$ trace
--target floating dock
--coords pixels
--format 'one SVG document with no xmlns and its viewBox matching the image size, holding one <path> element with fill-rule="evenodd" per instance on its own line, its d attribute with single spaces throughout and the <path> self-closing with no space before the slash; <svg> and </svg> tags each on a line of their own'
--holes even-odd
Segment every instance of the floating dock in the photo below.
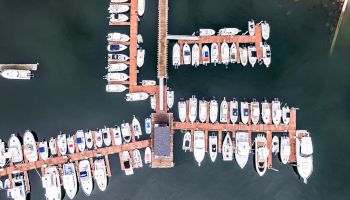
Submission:
<svg viewBox="0 0 350 200">
<path fill-rule="evenodd" d="M 35 63 L 37 64 L 0 64 L 0 71 L 2 71 L 8 69 L 26 70 L 36 71 L 38 67 L 39 63 Z"/>
</svg>

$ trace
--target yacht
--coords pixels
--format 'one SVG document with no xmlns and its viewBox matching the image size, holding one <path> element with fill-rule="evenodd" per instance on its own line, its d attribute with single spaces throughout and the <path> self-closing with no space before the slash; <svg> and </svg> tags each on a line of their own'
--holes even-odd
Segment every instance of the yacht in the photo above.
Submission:
<svg viewBox="0 0 350 200">
<path fill-rule="evenodd" d="M 257 171 L 260 176 L 263 176 L 267 170 L 268 160 L 269 151 L 267 147 L 267 141 L 265 136 L 259 133 L 255 139 L 255 166 Z"/>
<path fill-rule="evenodd" d="M 143 43 L 143 38 L 141 34 L 138 34 L 137 37 L 137 43 L 139 44 Z"/>
<path fill-rule="evenodd" d="M 185 152 L 188 150 L 190 150 L 191 144 L 191 136 L 190 132 L 187 131 L 184 135 L 183 139 L 183 143 L 182 148 Z"/>
<path fill-rule="evenodd" d="M 240 63 L 244 66 L 246 66 L 248 61 L 248 52 L 246 47 L 241 47 L 239 48 L 240 58 Z"/>
<path fill-rule="evenodd" d="M 250 148 L 249 140 L 249 136 L 248 132 L 236 132 L 235 136 L 236 144 L 235 153 L 235 157 L 236 161 L 241 168 L 242 170 L 245 166 L 249 158 Z"/>
<path fill-rule="evenodd" d="M 249 106 L 247 101 L 245 101 L 245 98 L 241 103 L 241 119 L 242 123 L 247 124 L 249 120 Z"/>
<path fill-rule="evenodd" d="M 194 44 L 192 47 L 192 66 L 196 66 L 195 67 L 199 66 L 199 58 L 200 52 L 198 44 Z"/>
<path fill-rule="evenodd" d="M 282 114 L 280 102 L 278 99 L 279 98 L 275 98 L 272 102 L 272 120 L 275 125 L 279 125 L 281 121 Z"/>
<path fill-rule="evenodd" d="M 82 130 L 78 130 L 76 133 L 76 143 L 80 152 L 84 151 L 86 146 L 85 141 L 86 143 L 85 139 L 85 135 L 83 131 Z"/>
<path fill-rule="evenodd" d="M 280 153 L 280 157 L 281 161 L 283 164 L 287 164 L 289 160 L 291 151 L 291 147 L 289 137 L 285 135 L 283 135 L 281 136 Z"/>
<path fill-rule="evenodd" d="M 199 119 L 202 123 L 206 122 L 207 116 L 207 100 L 206 102 L 203 98 L 203 100 L 199 100 Z"/>
<path fill-rule="evenodd" d="M 263 58 L 263 62 L 267 68 L 268 66 L 269 68 L 269 66 L 271 63 L 271 50 L 270 45 L 269 45 L 265 43 L 262 47 Z"/>
<path fill-rule="evenodd" d="M 218 35 L 225 36 L 232 36 L 236 35 L 241 32 L 241 30 L 236 28 L 223 28 L 219 30 Z"/>
<path fill-rule="evenodd" d="M 197 113 L 197 99 L 194 95 L 190 98 L 189 103 L 189 119 L 191 123 L 194 123 L 196 121 Z"/>
<path fill-rule="evenodd" d="M 256 63 L 257 61 L 257 56 L 256 47 L 254 46 L 248 46 L 248 56 L 249 62 L 253 68 Z"/>
<path fill-rule="evenodd" d="M 174 104 L 174 91 L 169 91 L 168 89 L 167 94 L 167 105 L 170 110 L 173 106 Z"/>
<path fill-rule="evenodd" d="M 156 103 L 157 99 L 156 101 L 156 96 L 154 95 L 153 94 L 150 98 L 151 109 L 156 110 Z"/>
<path fill-rule="evenodd" d="M 132 166 L 132 163 L 130 155 L 128 151 L 123 151 L 122 154 L 124 169 L 124 171 L 126 175 L 130 175 L 134 174 Z"/>
<path fill-rule="evenodd" d="M 143 167 L 143 165 L 141 155 L 139 150 L 138 149 L 134 149 L 133 152 L 134 166 L 135 168 L 139 168 Z"/>
<path fill-rule="evenodd" d="M 176 67 L 180 66 L 180 60 L 181 54 L 180 47 L 178 43 L 176 43 L 173 47 L 172 54 L 172 58 L 173 66 Z"/>
<path fill-rule="evenodd" d="M 156 81 L 154 80 L 142 80 L 141 83 L 142 86 L 155 86 L 156 85 Z"/>
<path fill-rule="evenodd" d="M 109 71 L 107 72 L 118 72 L 126 70 L 128 67 L 128 65 L 124 63 L 115 63 L 113 64 L 107 64 L 109 65 L 105 68 Z"/>
<path fill-rule="evenodd" d="M 255 24 L 254 20 L 250 20 L 249 22 L 248 20 L 248 31 L 250 36 L 254 36 L 255 34 Z"/>
<path fill-rule="evenodd" d="M 45 190 L 45 194 L 46 200 L 60 200 L 62 199 L 61 188 L 60 178 L 58 170 L 56 166 L 50 166 L 45 169 L 45 173 L 43 177 L 42 175 L 42 185 Z"/>
<path fill-rule="evenodd" d="M 125 143 L 129 143 L 131 140 L 131 132 L 129 123 L 122 123 L 121 126 L 121 130 L 122 136 L 124 140 Z"/>
<path fill-rule="evenodd" d="M 221 45 L 221 60 L 222 64 L 226 65 L 227 66 L 229 64 L 230 60 L 230 49 L 227 43 L 225 42 L 224 41 Z"/>
<path fill-rule="evenodd" d="M 217 121 L 218 113 L 219 110 L 217 101 L 214 99 L 210 101 L 209 110 L 209 116 L 211 123 L 215 123 Z"/>
<path fill-rule="evenodd" d="M 92 149 L 93 147 L 94 141 L 93 143 L 93 138 L 91 130 L 90 130 L 86 132 L 85 133 L 85 138 L 86 142 L 85 140 L 86 148 L 88 149 Z"/>
<path fill-rule="evenodd" d="M 222 102 L 221 101 L 220 110 L 220 122 L 223 123 L 227 123 L 228 111 L 228 104 L 225 98 L 225 96 Z"/>
<path fill-rule="evenodd" d="M 11 157 L 11 162 L 16 163 L 18 163 L 23 161 L 23 157 L 22 146 L 20 141 L 16 135 L 15 134 L 11 134 L 11 136 L 8 142 L 8 151 Z"/>
<path fill-rule="evenodd" d="M 179 119 L 181 122 L 185 122 L 187 113 L 186 102 L 187 101 L 179 101 L 178 104 Z"/>
<path fill-rule="evenodd" d="M 149 96 L 149 94 L 145 92 L 136 92 L 134 93 L 127 93 L 126 96 L 126 101 L 139 101 L 146 100 Z"/>
<path fill-rule="evenodd" d="M 269 38 L 270 32 L 270 28 L 269 24 L 265 21 L 261 23 L 261 26 L 262 36 L 264 40 L 268 40 Z"/>
<path fill-rule="evenodd" d="M 115 128 L 109 129 L 112 130 L 114 139 L 115 145 L 121 145 L 122 143 L 122 137 L 121 130 L 119 126 L 118 126 Z"/>
<path fill-rule="evenodd" d="M 107 181 L 106 165 L 104 159 L 100 158 L 94 161 L 94 178 L 96 181 L 98 187 L 101 191 L 105 191 L 106 190 L 108 179 Z"/>
<path fill-rule="evenodd" d="M 129 79 L 129 76 L 127 74 L 119 72 L 109 72 L 111 73 L 107 73 L 107 75 L 103 78 L 106 79 L 108 81 L 125 81 Z"/>
<path fill-rule="evenodd" d="M 111 45 L 107 45 L 107 51 L 112 52 L 119 52 L 123 51 L 127 49 L 127 46 L 122 44 L 109 44 Z"/>
<path fill-rule="evenodd" d="M 111 136 L 107 127 L 106 126 L 100 131 L 102 131 L 102 135 L 104 144 L 106 146 L 110 146 L 111 144 Z"/>
<path fill-rule="evenodd" d="M 25 200 L 27 199 L 26 182 L 24 177 L 23 174 L 15 174 L 12 180 L 12 186 L 14 187 L 8 187 L 7 192 L 7 197 L 12 199 L 15 200 Z M 11 185 L 10 182 L 9 183 L 8 181 L 9 185 Z"/>
<path fill-rule="evenodd" d="M 200 166 L 202 161 L 203 161 L 205 154 L 205 138 L 204 131 L 199 130 L 195 130 L 197 131 L 194 131 L 194 145 L 193 149 L 194 155 L 195 158 L 198 163 L 198 166 Z"/>
<path fill-rule="evenodd" d="M 232 63 L 236 63 L 237 61 L 237 50 L 235 42 L 234 44 L 233 42 L 230 48 L 230 62 Z"/>
<path fill-rule="evenodd" d="M 6 154 L 5 142 L 2 141 L 2 139 L 0 139 L 0 168 L 3 168 L 6 164 L 7 161 Z"/>
<path fill-rule="evenodd" d="M 282 120 L 285 125 L 288 125 L 290 121 L 290 108 L 286 105 L 285 104 L 282 108 Z"/>
<path fill-rule="evenodd" d="M 145 49 L 138 49 L 137 52 L 137 65 L 138 67 L 142 67 L 144 65 L 145 53 Z"/>
<path fill-rule="evenodd" d="M 87 196 L 91 196 L 90 195 L 93 189 L 93 183 L 91 171 L 90 161 L 88 160 L 82 160 L 80 161 L 79 162 L 79 171 L 80 183 L 83 191 Z"/>
<path fill-rule="evenodd" d="M 140 0 L 136 1 L 138 2 L 138 8 L 137 12 L 139 16 L 143 16 L 145 9 L 145 0 Z"/>
<path fill-rule="evenodd" d="M 40 159 L 42 160 L 46 160 L 48 158 L 49 154 L 49 150 L 47 141 L 43 140 L 43 141 L 39 143 L 39 150 L 38 150 L 40 155 Z"/>
<path fill-rule="evenodd" d="M 71 154 L 73 154 L 75 151 L 75 146 L 74 137 L 73 136 L 69 136 L 67 139 L 68 152 Z"/>
<path fill-rule="evenodd" d="M 250 111 L 251 109 L 251 117 L 252 123 L 256 125 L 257 124 L 259 123 L 260 111 L 259 102 L 257 102 L 254 98 L 253 101 L 252 100 L 250 107 L 251 105 Z"/>
<path fill-rule="evenodd" d="M 60 133 L 57 138 L 57 143 L 58 149 L 60 154 L 64 156 L 65 154 L 66 156 L 67 150 L 67 139 L 66 134 L 62 133 Z"/>
<path fill-rule="evenodd" d="M 129 6 L 122 4 L 110 4 L 109 9 L 108 7 L 109 13 L 123 13 L 129 11 Z"/>
<path fill-rule="evenodd" d="M 65 163 L 67 164 L 63 164 L 63 170 L 62 168 L 63 174 L 63 178 L 62 176 L 63 183 L 63 187 L 65 190 L 65 192 L 70 199 L 72 199 L 76 196 L 78 188 L 77 176 L 76 175 L 75 165 L 72 163 Z"/>
<path fill-rule="evenodd" d="M 270 123 L 271 113 L 270 104 L 266 101 L 268 100 L 264 99 L 264 102 L 261 103 L 262 111 L 261 116 L 262 114 L 262 120 L 265 124 L 269 124 Z"/>
<path fill-rule="evenodd" d="M 146 134 L 151 134 L 152 128 L 151 118 L 145 118 L 145 130 Z"/>
<path fill-rule="evenodd" d="M 128 35 L 119 33 L 117 32 L 113 32 L 115 33 L 109 33 L 107 36 L 107 40 L 110 42 L 127 42 L 131 39 L 130 38 Z"/>
<path fill-rule="evenodd" d="M 307 181 L 307 180 L 311 175 L 313 171 L 313 146 L 311 137 L 309 132 L 308 132 L 304 130 L 297 130 L 296 133 L 296 159 L 297 169 L 300 176 L 303 180 L 306 185 Z"/>
<path fill-rule="evenodd" d="M 205 44 L 202 48 L 202 61 L 203 65 L 207 66 L 208 63 L 210 63 L 210 54 L 209 47 L 206 45 Z"/>
<path fill-rule="evenodd" d="M 191 51 L 190 47 L 186 42 L 185 45 L 183 47 L 183 59 L 184 65 L 188 65 L 191 64 Z"/>
<path fill-rule="evenodd" d="M 109 53 L 108 56 L 108 61 L 121 62 L 125 62 L 129 60 L 129 57 L 128 56 L 123 54 L 119 54 Z"/>
<path fill-rule="evenodd" d="M 100 130 L 96 130 L 98 131 L 95 131 L 94 137 L 96 145 L 97 148 L 101 148 L 103 144 L 102 131 Z"/>
<path fill-rule="evenodd" d="M 272 139 L 272 145 L 271 149 L 272 153 L 276 154 L 279 153 L 279 147 L 280 149 L 279 144 L 279 140 L 278 136 L 275 135 Z"/>
<path fill-rule="evenodd" d="M 2 71 L 1 72 L 1 76 L 7 79 L 11 79 L 24 80 L 30 80 L 33 76 L 30 70 L 26 70 L 12 69 L 6 69 Z"/>
<path fill-rule="evenodd" d="M 150 147 L 146 147 L 144 155 L 145 164 L 151 164 L 152 158 L 152 153 Z"/>
<path fill-rule="evenodd" d="M 37 146 L 36 143 L 34 136 L 32 132 L 28 130 L 26 130 L 23 137 L 23 151 L 26 159 L 30 162 L 34 162 L 38 160 Z"/>
<path fill-rule="evenodd" d="M 207 29 L 203 28 L 205 29 L 201 28 L 203 29 L 199 29 L 199 36 L 211 36 L 215 34 L 216 33 L 215 30 L 211 29 Z"/>
<path fill-rule="evenodd" d="M 238 100 L 237 102 L 235 98 L 231 101 L 230 102 L 230 119 L 233 124 L 235 124 L 238 120 L 239 111 L 238 108 Z"/>
<path fill-rule="evenodd" d="M 141 135 L 142 137 L 142 131 L 140 123 L 138 119 L 134 116 L 133 117 L 132 124 L 133 132 L 135 136 L 135 138 L 136 136 L 138 140 Z"/>
<path fill-rule="evenodd" d="M 217 145 L 218 141 L 217 136 L 213 134 L 214 135 L 210 135 L 209 138 L 209 154 L 212 162 L 215 162 L 217 155 Z"/>
<path fill-rule="evenodd" d="M 217 43 L 212 43 L 211 46 L 211 51 L 210 49 L 211 53 L 211 64 L 212 62 L 215 66 L 217 64 L 219 60 L 218 59 L 219 54 L 218 45 Z"/>
<path fill-rule="evenodd" d="M 233 144 L 229 133 L 227 132 L 222 145 L 222 151 L 223 161 L 232 161 L 233 159 Z"/>
<path fill-rule="evenodd" d="M 121 14 L 111 13 L 109 19 L 110 23 L 114 23 L 125 22 L 129 20 L 129 17 L 125 14 Z"/>
</svg>

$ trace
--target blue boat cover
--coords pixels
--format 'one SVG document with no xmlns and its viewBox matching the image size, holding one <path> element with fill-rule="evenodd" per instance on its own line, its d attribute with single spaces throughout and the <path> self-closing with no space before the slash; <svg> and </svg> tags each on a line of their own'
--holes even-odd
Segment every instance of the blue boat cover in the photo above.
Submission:
<svg viewBox="0 0 350 200">
<path fill-rule="evenodd" d="M 244 116 L 248 116 L 248 109 L 246 107 L 244 110 Z"/>
<path fill-rule="evenodd" d="M 45 152 L 45 147 L 39 147 L 39 152 L 41 153 Z"/>
<path fill-rule="evenodd" d="M 78 144 L 82 143 L 82 138 L 78 137 L 77 140 L 77 142 Z"/>
</svg>

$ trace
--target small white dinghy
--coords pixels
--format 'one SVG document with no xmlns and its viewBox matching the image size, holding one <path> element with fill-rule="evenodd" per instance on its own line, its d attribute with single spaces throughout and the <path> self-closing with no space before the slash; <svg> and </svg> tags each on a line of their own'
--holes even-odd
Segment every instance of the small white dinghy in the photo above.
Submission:
<svg viewBox="0 0 350 200">
<path fill-rule="evenodd" d="M 107 127 L 106 126 L 100 131 L 102 131 L 102 135 L 104 144 L 106 146 L 110 146 L 111 144 L 111 136 Z"/>
<path fill-rule="evenodd" d="M 49 147 L 51 156 L 57 155 L 58 151 L 57 153 L 57 146 L 56 139 L 52 137 L 51 137 L 49 141 Z"/>
<path fill-rule="evenodd" d="M 227 123 L 228 111 L 228 104 L 225 98 L 225 96 L 222 102 L 221 101 L 220 110 L 220 123 Z"/>
<path fill-rule="evenodd" d="M 267 141 L 265 136 L 259 133 L 255 139 L 255 166 L 257 171 L 260 176 L 263 176 L 265 173 L 267 169 L 267 163 L 269 152 L 268 148 L 267 147 Z"/>
<path fill-rule="evenodd" d="M 237 61 L 237 50 L 235 42 L 234 44 L 233 42 L 230 48 L 230 62 L 232 63 L 236 63 Z"/>
<path fill-rule="evenodd" d="M 108 7 L 109 13 L 123 13 L 129 11 L 129 6 L 121 4 L 110 4 L 109 9 Z"/>
<path fill-rule="evenodd" d="M 137 65 L 138 67 L 142 67 L 144 65 L 145 53 L 145 49 L 138 49 L 137 52 Z"/>
<path fill-rule="evenodd" d="M 184 63 L 182 64 L 187 65 L 191 64 L 191 51 L 190 47 L 186 42 L 185 45 L 183 47 L 183 61 Z"/>
<path fill-rule="evenodd" d="M 5 142 L 0 139 L 0 168 L 3 168 L 6 164 L 7 159 L 6 157 L 6 153 Z M 0 189 L 2 189 L 1 186 L 0 184 Z"/>
<path fill-rule="evenodd" d="M 141 126 L 139 121 L 135 116 L 134 114 L 133 118 L 132 123 L 133 132 L 136 138 L 139 139 L 140 137 L 141 135 L 142 137 L 142 131 Z"/>
<path fill-rule="evenodd" d="M 75 165 L 72 163 L 65 163 L 67 164 L 63 164 L 63 169 L 62 167 L 63 174 L 63 178 L 62 176 L 63 182 L 63 186 L 67 195 L 70 199 L 73 199 L 77 193 L 78 187 L 77 179 L 76 174 Z"/>
<path fill-rule="evenodd" d="M 270 67 L 269 66 L 271 63 L 271 50 L 270 45 L 269 45 L 265 43 L 262 47 L 263 53 L 263 62 L 266 67 Z"/>
<path fill-rule="evenodd" d="M 124 140 L 125 143 L 130 143 L 131 139 L 131 133 L 130 124 L 128 123 L 122 123 L 121 126 L 121 130 L 122 136 Z"/>
<path fill-rule="evenodd" d="M 249 106 L 247 101 L 245 101 L 245 98 L 241 103 L 241 119 L 242 123 L 247 124 L 249 120 Z"/>
<path fill-rule="evenodd" d="M 121 130 L 119 126 L 118 126 L 115 128 L 109 129 L 112 130 L 112 134 L 114 139 L 115 145 L 121 145 L 122 143 L 122 137 Z"/>
<path fill-rule="evenodd" d="M 10 69 L 6 69 L 1 72 L 1 76 L 7 79 L 22 80 L 29 80 L 34 76 L 32 75 L 30 70 L 26 70 Z"/>
<path fill-rule="evenodd" d="M 151 122 L 151 118 L 145 118 L 145 130 L 146 134 L 151 134 L 152 129 L 151 125 L 152 126 Z"/>
<path fill-rule="evenodd" d="M 11 161 L 11 162 L 16 163 L 21 162 L 23 161 L 23 157 L 22 146 L 20 141 L 16 135 L 15 134 L 11 134 L 11 136 L 8 142 L 8 151 L 10 155 Z"/>
<path fill-rule="evenodd" d="M 232 161 L 233 159 L 233 145 L 231 137 L 229 133 L 230 132 L 227 132 L 222 145 L 222 151 L 223 161 Z"/>
<path fill-rule="evenodd" d="M 254 67 L 257 61 L 257 56 L 256 47 L 254 46 L 248 46 L 248 55 L 249 63 L 250 63 L 252 67 Z"/>
<path fill-rule="evenodd" d="M 205 138 L 204 131 L 199 130 L 195 130 L 194 133 L 194 142 L 193 151 L 195 159 L 198 163 L 198 166 L 200 166 L 205 156 Z"/>
<path fill-rule="evenodd" d="M 207 117 L 207 100 L 206 102 L 203 98 L 203 100 L 199 100 L 199 118 L 200 122 L 204 123 L 206 121 Z"/>
<path fill-rule="evenodd" d="M 237 102 L 235 98 L 231 101 L 230 102 L 230 119 L 233 124 L 235 124 L 238 120 L 239 115 L 238 104 L 238 100 Z"/>
<path fill-rule="evenodd" d="M 91 171 L 90 161 L 88 160 L 81 160 L 79 163 L 79 172 L 80 182 L 82 189 L 85 194 L 85 195 L 90 196 L 93 189 L 93 183 Z"/>
<path fill-rule="evenodd" d="M 142 158 L 139 150 L 138 149 L 134 149 L 133 152 L 134 166 L 135 168 L 139 168 L 143 167 Z"/>
<path fill-rule="evenodd" d="M 306 184 L 308 179 L 311 175 L 313 171 L 313 147 L 312 140 L 310 136 L 310 133 L 304 130 L 297 130 L 296 133 L 296 159 L 297 169 L 299 174 L 301 178 L 303 178 L 304 183 Z"/>
<path fill-rule="evenodd" d="M 223 28 L 219 30 L 218 34 L 224 36 L 232 36 L 236 35 L 241 32 L 241 30 L 236 28 Z"/>
<path fill-rule="evenodd" d="M 115 33 L 109 33 L 107 36 L 107 40 L 110 42 L 126 42 L 130 40 L 130 37 L 128 35 L 119 33 L 117 32 L 113 32 Z"/>
<path fill-rule="evenodd" d="M 61 132 L 58 136 L 57 139 L 57 143 L 58 149 L 60 154 L 64 156 L 65 154 L 66 156 L 67 150 L 67 139 L 66 134 L 65 134 Z"/>
<path fill-rule="evenodd" d="M 191 136 L 190 132 L 186 132 L 184 135 L 183 139 L 183 143 L 182 148 L 185 152 L 189 150 L 190 150 L 191 144 Z"/>
<path fill-rule="evenodd" d="M 143 16 L 145 9 L 145 0 L 138 0 L 138 8 L 137 12 L 139 16 Z"/>
<path fill-rule="evenodd" d="M 137 43 L 139 44 L 143 43 L 143 38 L 141 34 L 138 34 L 137 37 Z"/>
<path fill-rule="evenodd" d="M 252 101 L 250 107 L 251 105 L 250 111 L 251 109 L 251 119 L 253 124 L 257 124 L 259 123 L 260 111 L 259 102 L 256 101 L 256 99 L 252 99 L 254 100 Z"/>
<path fill-rule="evenodd" d="M 263 124 L 268 124 L 270 123 L 271 113 L 270 105 L 265 98 L 264 100 L 261 104 L 262 110 L 261 116 L 262 114 L 262 121 L 265 123 Z"/>
<path fill-rule="evenodd" d="M 118 92 L 123 92 L 128 89 L 128 87 L 124 85 L 120 84 L 109 84 L 107 85 L 106 86 L 106 92 L 116 92 L 120 93 Z"/>
<path fill-rule="evenodd" d="M 282 114 L 280 102 L 278 99 L 279 98 L 275 98 L 272 102 L 272 120 L 275 125 L 279 125 L 281 121 Z"/>
<path fill-rule="evenodd" d="M 46 175 L 42 176 L 42 185 L 45 190 L 45 194 L 46 200 L 60 200 L 62 197 L 61 189 L 61 185 L 60 176 L 58 170 L 56 166 L 50 166 L 45 169 L 45 174 Z"/>
<path fill-rule="evenodd" d="M 212 162 L 216 162 L 215 161 L 217 157 L 217 144 L 218 140 L 216 135 L 214 134 L 213 134 L 209 136 L 209 154 Z"/>
<path fill-rule="evenodd" d="M 107 72 L 118 72 L 126 70 L 128 67 L 128 65 L 124 63 L 115 63 L 113 64 L 107 64 L 109 65 L 105 68 L 109 71 Z"/>
<path fill-rule="evenodd" d="M 88 149 L 92 149 L 93 147 L 93 143 L 94 145 L 93 140 L 93 138 L 91 130 L 90 130 L 86 132 L 85 133 L 86 146 Z"/>
<path fill-rule="evenodd" d="M 224 41 L 221 45 L 221 60 L 222 64 L 226 65 L 227 66 L 229 64 L 230 60 L 230 49 L 227 43 L 225 42 Z"/>
<path fill-rule="evenodd" d="M 134 93 L 127 93 L 126 96 L 126 101 L 139 101 L 146 100 L 149 96 L 149 94 L 144 92 L 136 92 Z"/>
<path fill-rule="evenodd" d="M 127 74 L 118 72 L 109 72 L 111 73 L 107 73 L 107 74 L 104 78 L 108 81 L 125 81 L 129 79 L 129 76 Z"/>
<path fill-rule="evenodd" d="M 180 66 L 180 60 L 181 54 L 180 47 L 178 43 L 175 43 L 174 47 L 173 45 L 172 56 L 172 62 L 174 67 L 176 67 Z"/>
<path fill-rule="evenodd" d="M 189 101 L 189 119 L 191 123 L 194 123 L 196 121 L 197 115 L 197 99 L 193 94 Z"/>
<path fill-rule="evenodd" d="M 240 58 L 240 63 L 244 66 L 246 66 L 248 62 L 248 52 L 246 47 L 241 47 L 239 48 Z"/>
<path fill-rule="evenodd" d="M 207 66 L 208 63 L 210 63 L 210 54 L 209 47 L 206 45 L 205 44 L 202 48 L 202 61 L 203 65 Z"/>
<path fill-rule="evenodd" d="M 261 26 L 262 36 L 264 40 L 268 40 L 270 35 L 270 25 L 265 21 L 261 23 Z"/>
<path fill-rule="evenodd" d="M 39 149 L 40 159 L 42 160 L 46 160 L 48 158 L 49 154 L 49 150 L 47 141 L 43 140 L 45 141 L 40 142 L 39 145 Z"/>
<path fill-rule="evenodd" d="M 132 163 L 130 155 L 128 151 L 123 151 L 122 154 L 124 169 L 124 171 L 126 175 L 130 175 L 134 174 L 132 166 Z"/>
<path fill-rule="evenodd" d="M 290 107 L 289 109 L 288 105 L 284 105 L 282 108 L 282 120 L 285 125 L 288 125 L 290 121 Z"/>
<path fill-rule="evenodd" d="M 272 139 L 272 145 L 271 149 L 272 153 L 276 154 L 279 153 L 279 147 L 280 149 L 279 144 L 279 140 L 278 136 L 275 135 Z"/>
<path fill-rule="evenodd" d="M 210 101 L 209 110 L 209 115 L 210 121 L 211 123 L 215 123 L 217 121 L 218 113 L 219 110 L 217 101 L 214 99 Z"/>
<path fill-rule="evenodd" d="M 290 141 L 288 136 L 284 135 L 281 136 L 280 153 L 280 157 L 281 161 L 283 164 L 287 164 L 289 160 L 291 151 Z"/>
<path fill-rule="evenodd" d="M 85 141 L 86 143 L 85 139 L 85 135 L 83 131 L 82 130 L 78 130 L 76 133 L 76 143 L 80 152 L 84 151 L 86 146 Z"/>
<path fill-rule="evenodd" d="M 28 130 L 26 130 L 23 137 L 23 151 L 26 159 L 30 162 L 34 162 L 38 160 L 38 156 L 36 142 L 34 136 L 32 132 Z"/>
<path fill-rule="evenodd" d="M 178 107 L 179 119 L 181 122 L 185 122 L 187 113 L 186 102 L 187 101 L 179 101 L 178 103 Z"/>
<path fill-rule="evenodd" d="M 218 45 L 217 43 L 212 43 L 211 46 L 211 51 L 210 49 L 211 53 L 211 63 L 215 64 L 213 65 L 215 66 L 218 62 L 219 61 L 218 58 L 219 54 Z"/>
<path fill-rule="evenodd" d="M 123 51 L 127 49 L 127 46 L 122 44 L 109 44 L 111 45 L 107 45 L 107 51 L 112 52 L 119 52 Z"/>
<path fill-rule="evenodd" d="M 174 104 L 174 97 L 175 99 L 174 95 L 174 91 L 169 91 L 168 89 L 167 94 L 167 106 L 170 110 L 173 106 Z"/>
<path fill-rule="evenodd" d="M 125 14 L 121 14 L 111 13 L 109 19 L 110 23 L 112 23 L 125 22 L 129 20 L 129 17 Z"/>
<path fill-rule="evenodd" d="M 145 164 L 151 164 L 152 159 L 152 155 L 150 147 L 146 147 L 144 154 L 144 160 Z"/>
<path fill-rule="evenodd" d="M 255 24 L 254 20 L 250 20 L 249 22 L 248 20 L 248 31 L 250 36 L 254 36 L 255 34 Z"/>
<path fill-rule="evenodd" d="M 142 80 L 141 83 L 142 86 L 155 86 L 156 85 L 156 81 L 154 80 Z"/>
<path fill-rule="evenodd" d="M 198 44 L 194 44 L 192 47 L 192 66 L 196 66 L 195 67 L 199 66 L 199 58 L 200 52 Z"/>
<path fill-rule="evenodd" d="M 106 165 L 104 159 L 100 158 L 94 161 L 94 178 L 96 182 L 98 187 L 101 191 L 105 191 L 107 187 L 107 185 L 108 179 L 107 181 Z"/>
<path fill-rule="evenodd" d="M 97 148 L 101 148 L 103 144 L 102 131 L 100 130 L 98 130 L 94 132 L 94 137 L 96 145 Z"/>
<path fill-rule="evenodd" d="M 67 139 L 68 152 L 71 154 L 73 154 L 75 151 L 75 146 L 74 137 L 73 136 L 69 136 Z"/>
<path fill-rule="evenodd" d="M 236 161 L 241 168 L 242 170 L 245 166 L 249 158 L 250 148 L 249 140 L 249 136 L 248 132 L 236 132 L 235 136 L 236 142 L 235 157 Z"/>
<path fill-rule="evenodd" d="M 129 60 L 129 57 L 128 56 L 123 54 L 119 54 L 109 53 L 108 56 L 108 61 L 119 62 L 125 62 Z"/>
<path fill-rule="evenodd" d="M 215 34 L 216 33 L 215 30 L 211 29 L 201 28 L 203 29 L 199 29 L 199 36 L 211 36 Z"/>
<path fill-rule="evenodd" d="M 0 190 L 4 189 L 4 186 L 2 181 L 0 179 Z"/>
<path fill-rule="evenodd" d="M 150 98 L 150 102 L 151 108 L 152 110 L 156 110 L 156 102 L 157 102 L 155 94 L 154 96 L 153 94 Z"/>
</svg>

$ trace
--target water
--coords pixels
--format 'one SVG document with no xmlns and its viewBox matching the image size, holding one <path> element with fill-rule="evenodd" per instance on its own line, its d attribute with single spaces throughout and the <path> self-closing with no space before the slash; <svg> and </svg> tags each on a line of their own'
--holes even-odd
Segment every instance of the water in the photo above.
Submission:
<svg viewBox="0 0 350 200">
<path fill-rule="evenodd" d="M 213 165 L 207 155 L 202 167 L 198 168 L 192 154 L 181 152 L 181 135 L 175 134 L 175 169 L 144 169 L 135 170 L 135 176 L 127 177 L 121 172 L 118 157 L 111 156 L 112 175 L 106 192 L 101 192 L 95 187 L 90 199 L 212 199 L 347 199 L 350 194 L 348 188 L 350 175 L 347 171 L 350 165 L 346 140 L 350 139 L 346 126 L 349 118 L 350 108 L 347 103 L 350 99 L 348 77 L 350 70 L 348 66 L 349 56 L 349 27 L 342 26 L 333 57 L 328 57 L 331 36 L 327 24 L 332 20 L 328 13 L 334 12 L 332 6 L 325 7 L 326 0 L 312 1 L 278 1 L 274 0 L 258 1 L 234 1 L 230 0 L 212 1 L 206 0 L 198 1 L 178 0 L 169 2 L 169 34 L 190 34 L 202 27 L 218 29 L 225 26 L 233 26 L 245 30 L 249 19 L 253 19 L 257 21 L 265 19 L 270 23 L 272 30 L 269 42 L 272 47 L 272 63 L 269 69 L 259 66 L 253 68 L 234 65 L 227 69 L 223 66 L 212 66 L 195 68 L 184 66 L 177 70 L 169 67 L 169 86 L 174 89 L 177 100 L 181 97 L 187 98 L 194 94 L 208 99 L 214 96 L 221 101 L 223 96 L 250 99 L 254 97 L 260 100 L 264 97 L 270 99 L 276 97 L 292 106 L 301 108 L 297 114 L 297 128 L 308 130 L 312 133 L 315 151 L 314 158 L 314 172 L 307 185 L 304 185 L 290 166 L 282 166 L 275 157 L 273 165 L 279 172 L 269 170 L 264 177 L 259 177 L 254 170 L 252 156 L 244 170 L 240 170 L 235 162 L 224 163 L 219 159 Z M 127 33 L 127 28 L 108 27 L 107 16 L 108 1 L 95 1 L 91 0 L 79 1 L 2 1 L 0 7 L 1 19 L 0 63 L 40 63 L 36 78 L 31 81 L 13 81 L 0 79 L 1 99 L 0 137 L 6 141 L 12 133 L 22 133 L 29 128 L 35 131 L 41 139 L 56 135 L 61 131 L 72 134 L 78 129 L 92 129 L 106 125 L 120 124 L 123 120 L 130 121 L 135 113 L 142 120 L 150 113 L 149 102 L 128 103 L 123 100 L 123 94 L 108 94 L 104 91 L 105 83 L 102 77 L 105 73 L 106 42 L 105 36 L 108 31 L 117 30 Z M 156 74 L 157 2 L 147 0 L 145 16 L 141 18 L 140 30 L 144 38 L 146 53 L 146 61 L 141 71 L 140 79 L 154 79 Z M 37 174 L 33 171 L 30 172 L 32 190 L 31 199 L 44 199 L 44 192 Z M 86 199 L 81 189 L 75 199 Z M 344 26 L 350 22 L 350 14 L 344 17 Z M 0 191 L 0 199 L 6 199 L 5 192 Z"/>
</svg>

